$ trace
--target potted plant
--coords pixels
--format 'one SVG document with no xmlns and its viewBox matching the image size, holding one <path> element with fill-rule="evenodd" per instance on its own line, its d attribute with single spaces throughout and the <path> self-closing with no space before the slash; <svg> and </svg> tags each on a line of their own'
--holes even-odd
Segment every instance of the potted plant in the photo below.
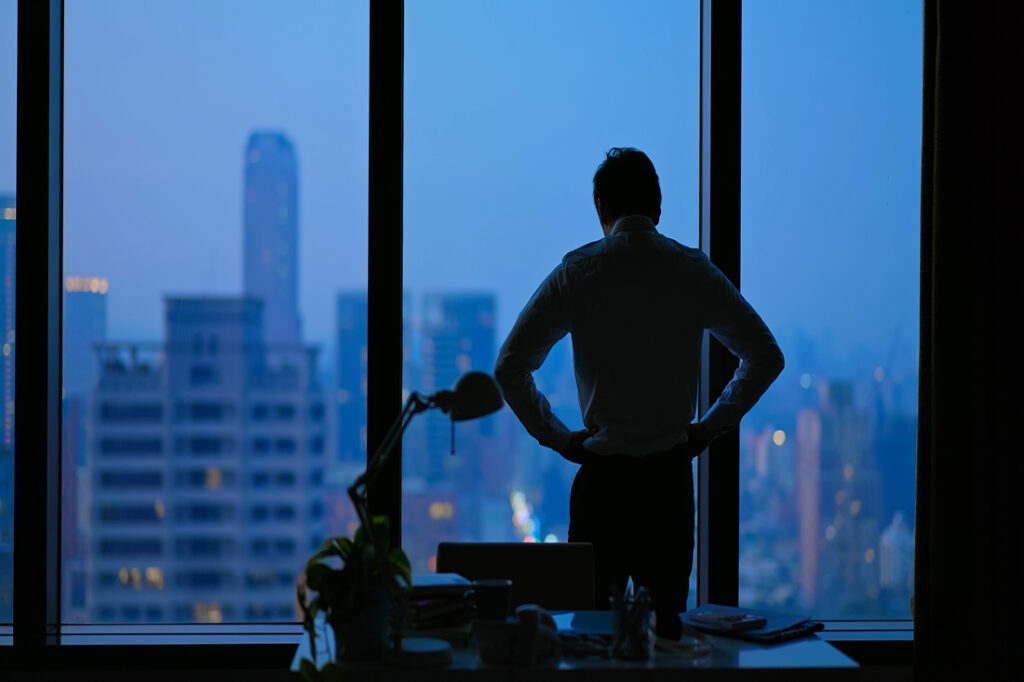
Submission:
<svg viewBox="0 0 1024 682">
<path fill-rule="evenodd" d="M 338 669 L 330 663 L 318 674 L 316 663 L 316 619 L 321 613 L 334 632 L 337 652 L 329 652 L 329 656 L 351 660 L 371 660 L 379 657 L 387 646 L 393 599 L 398 598 L 411 583 L 411 564 L 401 547 L 389 547 L 389 520 L 385 515 L 371 518 L 372 534 L 361 525 L 352 538 L 339 537 L 326 540 L 319 551 L 309 559 L 297 591 L 298 602 L 303 614 L 303 629 L 308 633 L 314 660 L 304 659 L 302 663 L 303 677 L 319 679 Z M 309 591 L 316 592 L 310 600 Z"/>
</svg>

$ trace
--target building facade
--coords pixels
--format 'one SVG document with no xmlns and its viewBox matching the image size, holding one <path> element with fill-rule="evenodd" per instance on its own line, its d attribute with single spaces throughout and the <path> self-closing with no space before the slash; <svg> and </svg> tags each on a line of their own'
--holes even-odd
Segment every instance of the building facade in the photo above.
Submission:
<svg viewBox="0 0 1024 682">
<path fill-rule="evenodd" d="M 327 427 L 324 395 L 318 380 L 315 348 L 265 343 L 262 302 L 252 298 L 166 298 L 164 341 L 159 345 L 107 344 L 99 352 L 99 377 L 89 407 L 90 546 L 87 555 L 91 620 L 99 622 L 295 621 L 295 581 L 324 536 L 322 491 Z"/>
</svg>

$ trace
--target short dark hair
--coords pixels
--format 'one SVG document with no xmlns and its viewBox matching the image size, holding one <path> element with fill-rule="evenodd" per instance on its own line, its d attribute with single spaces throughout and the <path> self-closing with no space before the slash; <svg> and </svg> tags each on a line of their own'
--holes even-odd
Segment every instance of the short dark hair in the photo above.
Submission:
<svg viewBox="0 0 1024 682">
<path fill-rule="evenodd" d="M 593 193 L 595 201 L 600 199 L 603 210 L 607 218 L 614 220 L 626 215 L 640 214 L 653 216 L 661 209 L 661 192 L 658 177 L 653 164 L 645 153 L 634 148 L 624 147 L 615 147 L 606 152 L 606 157 L 595 173 L 593 180 Z"/>
</svg>

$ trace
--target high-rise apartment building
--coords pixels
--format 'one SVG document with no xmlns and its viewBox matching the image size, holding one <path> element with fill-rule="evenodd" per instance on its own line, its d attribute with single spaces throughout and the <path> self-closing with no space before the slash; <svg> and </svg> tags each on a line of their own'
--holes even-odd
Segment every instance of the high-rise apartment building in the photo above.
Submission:
<svg viewBox="0 0 1024 682">
<path fill-rule="evenodd" d="M 298 197 L 297 161 L 294 146 L 284 134 L 277 132 L 255 132 L 250 135 L 245 152 L 244 182 L 243 267 L 243 294 L 264 301 L 264 338 L 267 343 L 298 343 L 300 339 L 300 319 L 298 311 Z"/>
<path fill-rule="evenodd" d="M 91 535 L 87 558 L 91 619 L 100 622 L 210 622 L 295 619 L 295 581 L 309 555 L 318 547 L 324 535 L 321 493 L 324 475 L 326 414 L 315 349 L 298 345 L 267 344 L 264 337 L 263 302 L 252 298 L 169 298 L 165 302 L 165 335 L 161 345 L 105 344 L 100 353 L 99 378 L 90 403 L 88 472 L 91 482 Z"/>
<path fill-rule="evenodd" d="M 0 417 L 0 622 L 10 622 L 13 616 L 13 514 L 15 367 L 16 273 L 16 208 L 15 197 L 10 195 L 0 195 L 0 366 L 2 399 Z"/>
</svg>

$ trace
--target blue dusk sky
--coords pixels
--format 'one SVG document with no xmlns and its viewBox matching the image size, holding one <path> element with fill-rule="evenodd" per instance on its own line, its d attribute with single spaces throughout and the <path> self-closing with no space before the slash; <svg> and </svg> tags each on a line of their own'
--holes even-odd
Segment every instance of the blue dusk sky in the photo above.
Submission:
<svg viewBox="0 0 1024 682">
<path fill-rule="evenodd" d="M 366 286 L 366 226 L 368 3 L 340 1 L 72 0 L 66 4 L 65 143 L 65 271 L 110 278 L 109 331 L 113 338 L 158 339 L 164 294 L 238 294 L 241 289 L 243 148 L 252 130 L 283 130 L 296 145 L 300 177 L 300 304 L 305 336 L 330 354 L 335 293 Z M 410 291 L 493 291 L 498 299 L 497 335 L 502 338 L 534 288 L 568 250 L 601 236 L 590 198 L 592 173 L 610 146 L 635 146 L 648 151 L 661 176 L 664 199 L 661 230 L 684 244 L 697 244 L 699 2 L 674 0 L 643 2 L 431 2 L 406 2 L 405 91 L 405 284 Z M 841 361 L 859 347 L 884 355 L 896 345 L 908 372 L 916 361 L 918 274 L 921 54 L 921 2 L 747 2 L 743 22 L 743 291 L 786 346 L 799 333 L 824 345 Z M 14 191 L 15 0 L 0 0 L 0 192 Z"/>
</svg>

